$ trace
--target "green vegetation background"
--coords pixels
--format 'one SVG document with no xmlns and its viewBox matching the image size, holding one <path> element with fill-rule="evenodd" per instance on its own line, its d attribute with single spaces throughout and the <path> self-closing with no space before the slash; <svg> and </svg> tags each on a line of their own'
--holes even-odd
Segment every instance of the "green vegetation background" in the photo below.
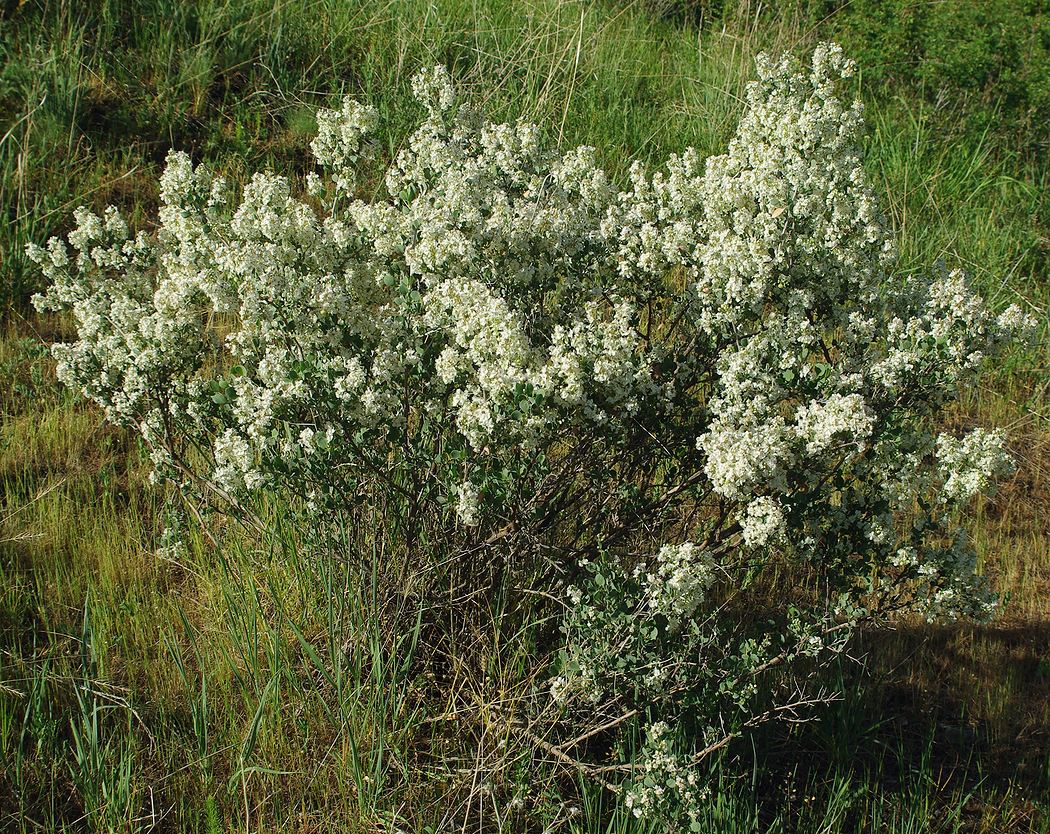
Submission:
<svg viewBox="0 0 1050 834">
<path fill-rule="evenodd" d="M 443 760 L 418 763 L 419 738 L 440 717 L 418 714 L 415 686 L 363 613 L 369 602 L 339 590 L 335 573 L 304 558 L 293 535 L 264 551 L 232 536 L 218 552 L 201 542 L 181 564 L 155 554 L 162 511 L 135 439 L 113 429 L 54 382 L 44 343 L 69 335 L 68 322 L 33 316 L 25 303 L 37 280 L 22 253 L 25 243 L 67 230 L 74 206 L 117 204 L 143 227 L 152 222 L 159 169 L 169 148 L 182 148 L 238 180 L 266 166 L 300 179 L 308 169 L 314 109 L 348 92 L 379 107 L 382 145 L 389 159 L 417 117 L 407 82 L 420 66 L 446 63 L 465 92 L 497 118 L 537 120 L 554 143 L 595 145 L 609 169 L 621 175 L 634 157 L 655 161 L 688 145 L 718 153 L 731 134 L 757 51 L 804 51 L 820 39 L 838 39 L 861 66 L 856 91 L 868 105 L 867 166 L 901 238 L 904 269 L 940 259 L 966 267 L 995 304 L 1017 301 L 1045 321 L 1049 295 L 1050 3 L 1039 0 L 399 0 L 4 0 L 0 5 L 0 288 L 4 329 L 0 349 L 0 831 L 438 831 L 459 819 L 490 830 L 638 831 L 598 793 L 582 788 L 576 816 L 552 800 L 554 784 L 524 785 L 529 807 L 516 815 L 452 807 L 475 738 L 470 727 L 442 738 Z M 1005 425 L 1021 465 L 1011 485 L 975 510 L 972 525 L 990 573 L 1008 600 L 1000 620 L 988 627 L 904 625 L 895 633 L 864 636 L 867 671 L 843 669 L 850 697 L 816 725 L 729 754 L 710 808 L 712 831 L 1050 831 L 1050 416 L 1045 325 L 1041 346 L 996 368 L 979 391 L 967 392 L 953 422 Z M 463 671 L 466 688 L 476 673 L 514 675 L 514 658 L 495 659 L 496 668 Z"/>
</svg>

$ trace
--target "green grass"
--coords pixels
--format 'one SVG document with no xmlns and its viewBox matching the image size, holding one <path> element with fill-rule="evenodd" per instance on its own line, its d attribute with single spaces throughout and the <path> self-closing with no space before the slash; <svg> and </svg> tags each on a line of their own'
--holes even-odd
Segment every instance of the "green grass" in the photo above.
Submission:
<svg viewBox="0 0 1050 834">
<path fill-rule="evenodd" d="M 41 344 L 68 335 L 66 322 L 30 316 L 24 302 L 36 285 L 21 248 L 67 229 L 73 206 L 117 204 L 144 226 L 156 206 L 156 179 L 168 147 L 183 148 L 237 179 L 265 166 L 299 177 L 308 170 L 313 108 L 347 92 L 376 104 L 384 121 L 380 144 L 389 159 L 417 115 L 406 85 L 421 65 L 447 63 L 465 91 L 494 117 L 536 119 L 555 142 L 592 144 L 617 176 L 635 156 L 655 162 L 691 143 L 707 154 L 720 150 L 732 130 L 757 50 L 804 50 L 822 36 L 839 35 L 866 63 L 857 90 L 869 106 L 868 168 L 900 236 L 904 268 L 918 268 L 938 258 L 967 267 L 996 304 L 1017 300 L 1045 320 L 1047 299 L 1047 168 L 1038 119 L 1040 78 L 1019 71 L 997 99 L 995 81 L 1017 63 L 939 60 L 913 85 L 908 68 L 927 55 L 994 53 L 995 35 L 1035 50 L 1015 26 L 996 35 L 976 1 L 955 3 L 979 23 L 953 35 L 939 10 L 903 33 L 892 19 L 865 36 L 875 5 L 735 6 L 663 15 L 651 5 L 600 0 L 391 0 L 382 3 L 239 0 L 8 3 L 0 23 L 0 206 L 0 265 L 6 328 L 0 350 L 0 831 L 354 831 L 543 830 L 631 832 L 643 830 L 599 789 L 552 783 L 535 753 L 506 744 L 511 704 L 528 680 L 525 644 L 491 611 L 477 639 L 435 680 L 416 674 L 415 655 L 433 640 L 408 613 L 394 623 L 370 620 L 379 587 L 368 570 L 379 556 L 364 550 L 362 571 L 336 549 L 318 550 L 282 505 L 262 507 L 274 535 L 263 538 L 219 522 L 214 544 L 194 532 L 188 553 L 157 553 L 167 503 L 152 486 L 136 439 L 105 425 L 100 414 L 57 386 Z M 980 391 L 968 392 L 954 420 L 1007 426 L 1021 466 L 1012 483 L 974 512 L 973 531 L 998 588 L 1011 596 L 999 621 L 990 627 L 903 625 L 897 632 L 863 635 L 867 672 L 844 666 L 847 699 L 819 722 L 728 751 L 710 802 L 710 831 L 1049 831 L 1050 821 L 1050 420 L 1045 327 L 1042 347 L 993 370 Z M 498 761 L 510 778 L 497 791 L 523 800 L 517 813 L 484 798 L 485 764 Z M 1036 10 L 1009 6 L 1041 38 Z M 359 531 L 347 530 L 347 549 L 360 545 Z M 993 66 L 981 76 L 957 66 Z"/>
</svg>

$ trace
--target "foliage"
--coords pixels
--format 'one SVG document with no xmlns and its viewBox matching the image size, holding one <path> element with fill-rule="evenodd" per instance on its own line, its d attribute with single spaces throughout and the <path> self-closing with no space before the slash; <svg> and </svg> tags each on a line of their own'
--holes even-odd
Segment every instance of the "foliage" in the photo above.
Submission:
<svg viewBox="0 0 1050 834">
<path fill-rule="evenodd" d="M 1003 132 L 1035 154 L 1050 141 L 1046 126 L 1050 113 L 1050 10 L 1042 0 L 995 0 L 979 3 L 953 1 L 937 3 L 896 0 L 890 2 L 818 0 L 809 4 L 809 12 L 814 21 L 828 21 L 831 31 L 849 47 L 876 85 L 899 88 L 905 83 L 918 86 L 932 103 L 941 108 L 965 112 L 970 130 Z"/>
</svg>

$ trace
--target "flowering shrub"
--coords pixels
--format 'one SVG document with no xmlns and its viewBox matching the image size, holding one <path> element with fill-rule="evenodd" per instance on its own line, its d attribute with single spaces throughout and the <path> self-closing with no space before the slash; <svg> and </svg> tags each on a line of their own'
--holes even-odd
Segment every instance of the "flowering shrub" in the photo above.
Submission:
<svg viewBox="0 0 1050 834">
<path fill-rule="evenodd" d="M 360 176 L 377 154 L 368 139 L 378 114 L 353 100 L 320 112 L 313 150 L 325 176 L 310 175 L 301 196 L 284 176 L 257 173 L 239 196 L 183 153 L 171 153 L 162 180 L 158 231 L 133 235 L 114 208 L 101 217 L 79 208 L 70 239 L 28 249 L 51 283 L 37 307 L 72 312 L 79 340 L 53 348 L 60 378 L 100 405 L 111 421 L 136 427 L 151 451 L 156 475 L 249 515 L 252 494 L 264 489 L 298 497 L 320 518 L 369 510 L 375 536 L 401 536 L 388 552 L 418 578 L 446 566 L 483 587 L 495 574 L 527 579 L 540 599 L 557 599 L 557 649 L 534 657 L 547 682 L 531 708 L 549 749 L 622 793 L 634 813 L 690 818 L 704 795 L 700 760 L 759 722 L 797 716 L 828 696 L 809 685 L 820 662 L 844 648 L 852 628 L 908 609 L 931 616 L 988 615 L 993 605 L 956 518 L 967 501 L 1010 470 L 1002 433 L 977 430 L 961 438 L 937 433 L 937 413 L 1029 320 L 1015 307 L 997 315 L 969 290 L 963 274 L 937 266 L 930 277 L 896 273 L 894 250 L 858 157 L 862 107 L 841 101 L 837 87 L 854 69 L 835 46 L 822 45 L 806 70 L 792 59 L 760 60 L 739 128 L 726 154 L 704 160 L 689 149 L 653 172 L 636 161 L 625 190 L 611 183 L 590 147 L 553 151 L 534 124 L 492 124 L 458 101 L 442 67 L 419 74 L 413 85 L 426 116 L 387 169 L 382 192 L 363 199 Z M 646 736 L 634 766 L 595 763 L 633 727 Z"/>
</svg>

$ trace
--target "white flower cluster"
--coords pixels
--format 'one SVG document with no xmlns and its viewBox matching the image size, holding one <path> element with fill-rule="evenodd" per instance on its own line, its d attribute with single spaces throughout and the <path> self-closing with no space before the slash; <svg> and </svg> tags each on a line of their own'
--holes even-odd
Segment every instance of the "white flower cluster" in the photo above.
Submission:
<svg viewBox="0 0 1050 834">
<path fill-rule="evenodd" d="M 479 497 L 477 489 L 473 484 L 466 482 L 458 487 L 456 491 L 457 496 L 455 505 L 456 513 L 462 523 L 467 526 L 475 526 L 479 520 Z"/>
<path fill-rule="evenodd" d="M 686 830 L 695 830 L 703 800 L 709 796 L 710 791 L 694 765 L 684 756 L 676 752 L 673 733 L 667 722 L 657 721 L 646 729 L 646 739 L 640 758 L 636 764 L 636 772 L 624 793 L 624 802 L 627 808 L 636 818 L 648 820 L 685 821 Z"/>
<path fill-rule="evenodd" d="M 355 172 L 364 139 L 374 130 L 378 117 L 375 108 L 361 104 L 350 99 L 345 99 L 340 110 L 320 109 L 317 114 L 318 134 L 310 145 L 318 164 L 331 172 L 332 180 L 336 187 L 343 190 L 350 190 L 356 181 Z"/>
<path fill-rule="evenodd" d="M 1014 471 L 1014 463 L 1010 455 L 1004 450 L 1005 434 L 1002 430 L 987 431 L 982 429 L 975 429 L 960 439 L 944 434 L 937 436 L 937 451 L 938 465 L 944 479 L 943 494 L 946 499 L 957 502 L 965 502 L 979 493 L 986 492 L 995 486 L 996 481 L 1006 477 Z"/>
<path fill-rule="evenodd" d="M 741 524 L 743 540 L 747 545 L 756 547 L 772 543 L 784 538 L 787 532 L 785 518 L 782 509 L 776 501 L 768 496 L 760 496 L 747 505 Z"/>
<path fill-rule="evenodd" d="M 745 422 L 735 422 L 719 418 L 706 433 L 697 440 L 697 447 L 706 454 L 705 471 L 715 490 L 728 498 L 743 499 L 761 483 L 783 484 L 783 466 L 792 461 L 787 424 L 779 415 L 763 420 L 756 415 Z"/>
<path fill-rule="evenodd" d="M 678 545 L 665 545 L 658 551 L 653 568 L 645 575 L 648 606 L 652 612 L 664 615 L 673 629 L 690 616 L 701 603 L 714 578 L 714 563 L 710 556 L 704 553 L 693 543 L 688 542 Z"/>
<path fill-rule="evenodd" d="M 873 426 L 873 419 L 867 411 L 863 397 L 857 393 L 846 395 L 834 394 L 825 402 L 812 402 L 798 409 L 795 418 L 795 431 L 805 444 L 806 451 L 810 454 L 819 454 L 830 448 L 837 438 L 845 438 L 847 442 L 863 447 L 863 443 L 871 433 Z"/>
</svg>

